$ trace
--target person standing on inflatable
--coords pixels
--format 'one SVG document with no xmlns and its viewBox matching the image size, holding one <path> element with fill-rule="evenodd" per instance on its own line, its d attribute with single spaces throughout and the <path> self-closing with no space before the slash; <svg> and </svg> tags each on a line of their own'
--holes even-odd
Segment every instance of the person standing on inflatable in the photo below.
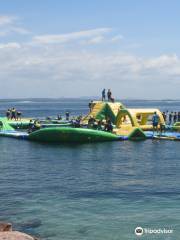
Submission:
<svg viewBox="0 0 180 240">
<path fill-rule="evenodd" d="M 109 103 L 110 102 L 112 101 L 112 93 L 110 89 L 108 89 L 107 95 Z"/>
<path fill-rule="evenodd" d="M 12 119 L 16 120 L 16 113 L 17 113 L 15 108 L 13 107 L 11 111 L 11 121 Z"/>
<path fill-rule="evenodd" d="M 153 131 L 153 135 L 155 130 L 156 131 L 158 132 L 158 129 L 159 117 L 155 111 L 152 118 Z"/>
<path fill-rule="evenodd" d="M 105 101 L 106 95 L 106 91 L 107 90 L 103 89 L 102 94 L 102 101 Z"/>
<path fill-rule="evenodd" d="M 91 100 L 88 105 L 89 107 L 89 112 L 91 112 L 93 107 L 93 101 Z"/>
<path fill-rule="evenodd" d="M 8 120 L 9 120 L 11 116 L 11 112 L 9 108 L 6 112 L 6 116 Z"/>
<path fill-rule="evenodd" d="M 70 113 L 68 111 L 65 113 L 66 117 L 66 121 L 69 121 L 70 115 Z"/>
</svg>

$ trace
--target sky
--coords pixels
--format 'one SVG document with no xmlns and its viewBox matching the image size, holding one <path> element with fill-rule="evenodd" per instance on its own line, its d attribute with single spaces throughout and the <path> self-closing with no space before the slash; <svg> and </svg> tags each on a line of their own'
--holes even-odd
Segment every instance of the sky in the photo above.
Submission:
<svg viewBox="0 0 180 240">
<path fill-rule="evenodd" d="M 179 29 L 180 19 L 180 0 L 174 0 L 99 0 L 85 1 L 81 0 L 0 0 L 0 98 L 47 98 L 100 96 L 103 88 L 111 89 L 114 97 L 122 99 L 180 99 L 180 33 Z"/>
</svg>

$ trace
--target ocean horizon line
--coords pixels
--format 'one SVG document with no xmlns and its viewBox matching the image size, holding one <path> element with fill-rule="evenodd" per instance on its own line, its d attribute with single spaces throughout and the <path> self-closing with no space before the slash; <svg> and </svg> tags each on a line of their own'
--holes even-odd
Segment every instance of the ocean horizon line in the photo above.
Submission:
<svg viewBox="0 0 180 240">
<path fill-rule="evenodd" d="M 4 98 L 0 98 L 0 101 L 4 101 L 21 100 L 66 100 L 73 99 L 90 100 L 101 100 L 101 97 L 95 96 L 82 96 L 80 97 L 24 97 Z M 148 101 L 180 101 L 180 98 L 178 99 L 167 98 L 167 99 L 145 98 L 116 98 L 116 101 Z"/>
</svg>

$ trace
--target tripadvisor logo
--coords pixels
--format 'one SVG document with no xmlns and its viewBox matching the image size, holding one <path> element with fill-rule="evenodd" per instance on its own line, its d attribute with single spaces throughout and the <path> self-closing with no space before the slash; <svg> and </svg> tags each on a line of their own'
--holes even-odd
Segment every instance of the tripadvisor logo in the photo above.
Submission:
<svg viewBox="0 0 180 240">
<path fill-rule="evenodd" d="M 143 228 L 141 227 L 136 227 L 135 232 L 136 235 L 139 236 L 143 235 Z"/>
<path fill-rule="evenodd" d="M 173 233 L 173 229 L 165 228 L 157 228 L 159 229 L 153 228 L 154 229 L 148 228 L 136 227 L 135 230 L 135 234 L 138 236 L 142 236 L 144 234 L 171 234 Z"/>
</svg>

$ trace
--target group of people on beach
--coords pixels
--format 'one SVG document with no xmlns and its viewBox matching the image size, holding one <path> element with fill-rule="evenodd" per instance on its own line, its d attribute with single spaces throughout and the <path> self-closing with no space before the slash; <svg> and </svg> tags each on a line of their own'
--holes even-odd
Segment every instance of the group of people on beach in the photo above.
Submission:
<svg viewBox="0 0 180 240">
<path fill-rule="evenodd" d="M 164 111 L 162 114 L 165 122 L 169 125 L 171 125 L 177 122 L 180 122 L 180 114 L 179 110 L 178 112 L 174 111 L 176 112 L 171 111 L 170 113 L 167 109 L 167 111 Z"/>
<path fill-rule="evenodd" d="M 15 121 L 20 120 L 21 120 L 22 114 L 21 112 L 17 110 L 13 107 L 13 108 L 8 109 L 6 112 L 6 116 L 8 120 L 12 119 L 10 120 L 17 120 Z"/>
</svg>

